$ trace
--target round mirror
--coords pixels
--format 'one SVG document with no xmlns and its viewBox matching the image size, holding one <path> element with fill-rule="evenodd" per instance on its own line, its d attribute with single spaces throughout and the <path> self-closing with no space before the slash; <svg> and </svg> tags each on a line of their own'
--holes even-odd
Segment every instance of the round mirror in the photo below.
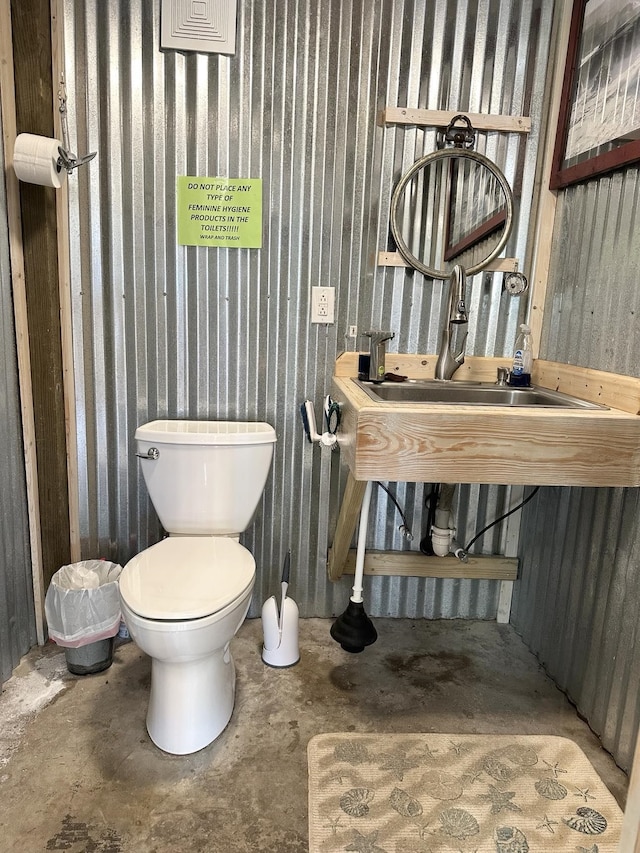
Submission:
<svg viewBox="0 0 640 853">
<path fill-rule="evenodd" d="M 408 264 L 425 275 L 435 279 L 448 279 L 456 263 L 461 265 L 470 276 L 486 267 L 502 250 L 510 234 L 513 222 L 513 196 L 505 176 L 487 157 L 474 151 L 452 148 L 437 151 L 416 161 L 395 187 L 391 202 L 391 228 L 399 252 Z"/>
</svg>

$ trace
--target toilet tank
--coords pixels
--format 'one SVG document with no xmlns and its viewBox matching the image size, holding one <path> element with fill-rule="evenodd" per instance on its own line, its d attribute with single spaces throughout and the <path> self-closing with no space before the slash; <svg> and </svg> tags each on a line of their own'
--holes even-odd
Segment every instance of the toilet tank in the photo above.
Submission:
<svg viewBox="0 0 640 853">
<path fill-rule="evenodd" d="M 250 524 L 264 489 L 271 464 L 276 437 L 275 430 L 267 423 L 245 422 L 170 420 L 157 420 L 138 427 L 135 434 L 136 451 L 141 460 L 142 471 L 152 503 L 165 530 L 172 534 L 195 535 L 236 535 L 245 530 Z"/>
</svg>

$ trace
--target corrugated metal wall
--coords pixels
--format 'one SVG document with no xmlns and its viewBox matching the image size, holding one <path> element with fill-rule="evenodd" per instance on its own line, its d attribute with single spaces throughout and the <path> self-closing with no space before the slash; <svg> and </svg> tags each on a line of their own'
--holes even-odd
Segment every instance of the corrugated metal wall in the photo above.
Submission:
<svg viewBox="0 0 640 853">
<path fill-rule="evenodd" d="M 552 16 L 553 0 L 324 0 L 320 2 L 239 0 L 237 54 L 229 57 L 159 51 L 159 1 L 64 0 L 66 74 L 74 151 L 98 150 L 98 158 L 70 181 L 73 327 L 78 419 L 82 551 L 85 556 L 103 556 L 123 562 L 160 535 L 136 464 L 132 439 L 136 425 L 156 416 L 268 420 L 279 434 L 275 460 L 259 518 L 243 540 L 257 557 L 258 579 L 252 614 L 275 588 L 286 549 L 292 548 L 295 594 L 304 615 L 326 615 L 343 610 L 350 580 L 333 585 L 326 580 L 325 559 L 344 475 L 337 459 L 304 442 L 297 408 L 306 397 L 319 404 L 328 390 L 336 353 L 356 344 L 346 336 L 348 327 L 394 329 L 393 351 L 435 352 L 446 308 L 447 286 L 398 269 L 377 268 L 376 253 L 387 248 L 389 203 L 394 183 L 415 158 L 436 148 L 433 129 L 378 127 L 377 114 L 385 105 L 533 116 L 531 136 L 481 134 L 477 148 L 498 161 L 517 193 L 519 218 L 507 253 L 525 260 Z M 261 251 L 176 246 L 175 181 L 177 175 L 261 177 L 264 183 L 264 237 Z M 377 579 L 369 587 L 372 614 L 495 617 L 498 591 L 496 582 Z M 502 276 L 488 274 L 469 282 L 470 331 L 467 352 L 479 355 L 509 354 L 524 306 L 502 292 Z M 498 487 L 463 487 L 457 521 L 469 534 L 504 507 L 509 495 Z M 374 546 L 404 548 L 394 508 L 383 494 L 374 501 L 370 539 Z M 310 289 L 314 284 L 336 287 L 336 324 L 328 327 L 309 325 Z M 420 541 L 423 486 L 399 484 L 396 492 Z M 498 530 L 479 547 L 492 551 L 503 534 Z"/>
<path fill-rule="evenodd" d="M 512 621 L 560 687 L 566 691 L 623 768 L 631 767 L 640 717 L 640 636 L 638 618 L 640 607 L 640 530 L 638 526 L 640 493 L 638 489 L 608 489 L 544 488 L 523 512 L 520 582 L 517 586 Z M 637 166 L 600 178 L 559 193 L 541 351 L 542 358 L 640 377 L 638 316 L 640 297 L 637 281 L 640 267 L 640 181 Z"/>
<path fill-rule="evenodd" d="M 571 187 L 559 194 L 556 223 L 553 237 L 552 262 L 547 292 L 541 354 L 550 359 L 640 377 L 639 342 L 636 319 L 640 313 L 640 289 L 638 283 L 640 264 L 640 174 L 636 165 L 593 181 Z"/>
<path fill-rule="evenodd" d="M 23 449 L 11 278 L 5 185 L 3 179 L 0 183 L 0 464 L 0 480 L 2 484 L 2 505 L 0 515 L 0 684 L 9 677 L 21 658 L 36 641 L 36 633 L 33 597 L 24 458 Z M 4 175 L 4 156 L 2 128 L 0 119 L 0 171 Z"/>
</svg>

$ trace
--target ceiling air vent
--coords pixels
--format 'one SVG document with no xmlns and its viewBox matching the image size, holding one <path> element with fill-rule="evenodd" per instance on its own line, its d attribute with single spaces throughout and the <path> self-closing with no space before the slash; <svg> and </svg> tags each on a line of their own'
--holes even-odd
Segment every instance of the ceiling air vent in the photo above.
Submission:
<svg viewBox="0 0 640 853">
<path fill-rule="evenodd" d="M 194 52 L 234 54 L 236 49 L 236 8 L 237 0 L 162 0 L 161 13 L 161 48 Z"/>
</svg>

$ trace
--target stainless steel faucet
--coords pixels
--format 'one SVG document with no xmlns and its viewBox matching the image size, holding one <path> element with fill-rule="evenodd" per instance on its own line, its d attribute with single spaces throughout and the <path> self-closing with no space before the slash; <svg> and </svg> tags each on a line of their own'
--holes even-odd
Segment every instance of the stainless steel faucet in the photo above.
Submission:
<svg viewBox="0 0 640 853">
<path fill-rule="evenodd" d="M 386 342 L 394 338 L 395 333 L 390 331 L 369 331 L 364 334 L 371 338 L 370 349 L 369 370 L 368 377 L 370 381 L 375 381 L 379 382 L 383 380 L 386 371 L 385 366 L 386 347 L 385 346 Z"/>
<path fill-rule="evenodd" d="M 462 266 L 457 265 L 453 268 L 450 278 L 450 286 L 447 321 L 442 331 L 440 349 L 434 374 L 437 379 L 447 380 L 451 379 L 456 370 L 464 363 L 464 349 L 468 330 L 465 329 L 460 342 L 460 351 L 454 355 L 451 350 L 453 328 L 468 324 L 468 317 L 464 299 L 465 295 L 466 275 Z"/>
</svg>

